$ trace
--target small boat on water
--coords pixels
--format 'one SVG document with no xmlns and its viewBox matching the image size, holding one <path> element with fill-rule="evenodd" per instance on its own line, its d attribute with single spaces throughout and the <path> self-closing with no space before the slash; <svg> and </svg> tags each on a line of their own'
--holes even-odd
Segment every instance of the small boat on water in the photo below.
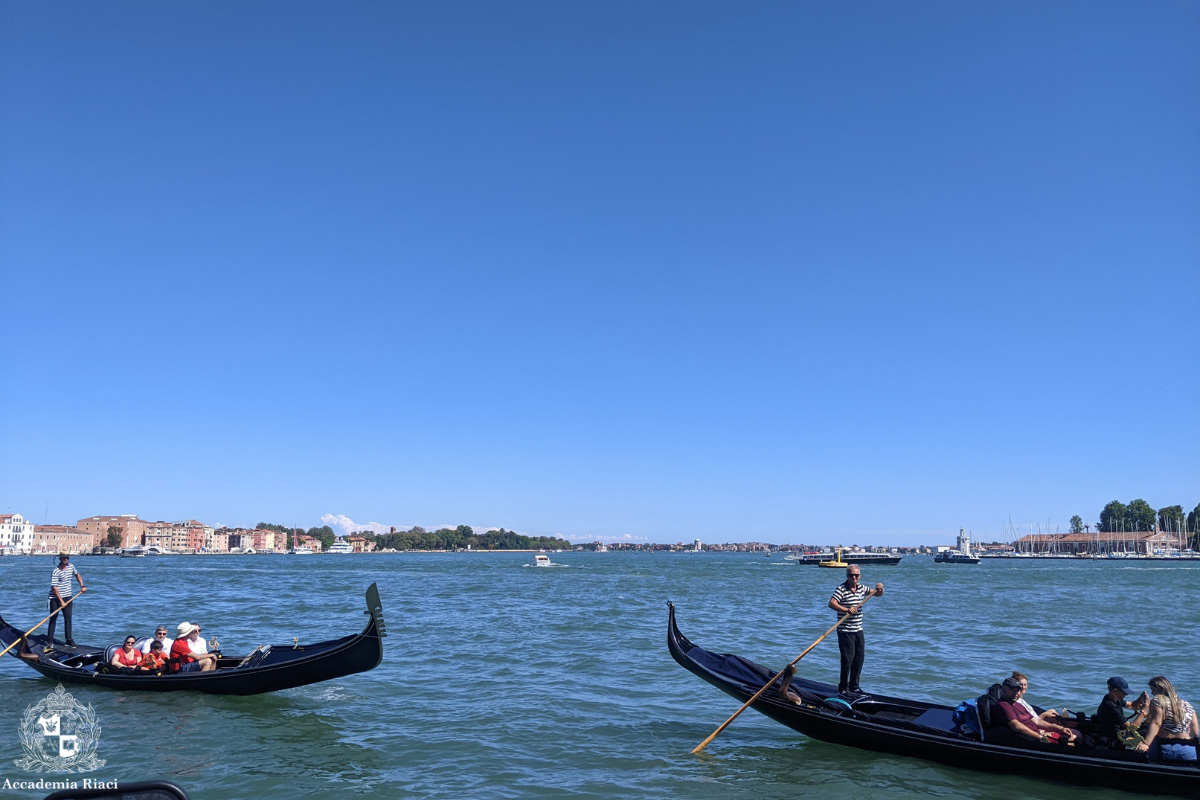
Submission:
<svg viewBox="0 0 1200 800">
<path fill-rule="evenodd" d="M 980 564 L 980 558 L 975 556 L 969 555 L 955 549 L 950 549 L 937 554 L 934 558 L 934 563 L 963 564 Z"/>
<path fill-rule="evenodd" d="M 544 553 L 536 553 L 534 561 L 534 566 L 539 567 L 549 567 L 553 565 L 548 555 Z"/>
<path fill-rule="evenodd" d="M 939 552 L 934 558 L 934 563 L 961 564 L 980 564 L 980 558 L 975 556 L 971 548 L 970 537 L 961 527 L 957 538 L 956 547 Z"/>
<path fill-rule="evenodd" d="M 8 653 L 43 675 L 56 681 L 134 691 L 171 691 L 190 690 L 222 695 L 250 695 L 282 690 L 339 678 L 375 668 L 382 660 L 382 639 L 386 632 L 376 584 L 371 584 L 366 591 L 368 622 L 361 633 L 313 644 L 292 643 L 260 646 L 245 657 L 219 657 L 215 671 L 156 675 L 150 672 L 108 672 L 108 663 L 117 645 L 105 647 L 69 646 L 40 634 L 32 634 Z M 22 641 L 24 629 L 9 624 L 0 616 L 0 648 Z"/>
<path fill-rule="evenodd" d="M 147 548 L 141 545 L 136 545 L 123 548 L 119 551 L 121 557 L 126 558 L 141 558 L 146 557 L 148 552 Z"/>
<path fill-rule="evenodd" d="M 297 555 L 313 555 L 314 551 L 309 545 L 299 545 L 287 550 L 288 554 Z"/>
<path fill-rule="evenodd" d="M 1043 778 L 1058 782 L 1123 789 L 1136 792 L 1200 797 L 1200 770 L 1183 762 L 1152 763 L 1132 751 L 1090 749 L 1031 743 L 1028 748 L 973 738 L 956 727 L 951 706 L 880 695 L 851 698 L 839 696 L 834 685 L 794 677 L 789 688 L 800 698 L 800 705 L 781 698 L 774 688 L 766 690 L 751 707 L 773 720 L 810 737 L 830 743 L 927 760 L 978 771 Z M 710 652 L 689 641 L 677 628 L 675 606 L 669 602 L 668 650 L 679 665 L 743 703 L 780 673 L 739 656 Z"/>
</svg>

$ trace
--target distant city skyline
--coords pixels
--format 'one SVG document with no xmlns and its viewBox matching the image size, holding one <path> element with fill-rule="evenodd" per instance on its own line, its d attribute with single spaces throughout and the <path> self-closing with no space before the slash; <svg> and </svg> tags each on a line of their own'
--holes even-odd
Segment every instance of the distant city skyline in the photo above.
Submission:
<svg viewBox="0 0 1200 800">
<path fill-rule="evenodd" d="M 430 531 L 467 525 L 478 533 L 503 529 L 527 536 L 554 536 L 576 543 L 601 541 L 607 543 L 653 544 L 673 544 L 693 542 L 698 539 L 708 544 L 755 541 L 778 545 L 812 544 L 827 545 L 843 544 L 848 545 L 909 547 L 936 546 L 952 542 L 960 530 L 924 532 L 926 537 L 919 541 L 897 540 L 902 531 L 895 531 L 896 539 L 887 539 L 887 532 L 880 532 L 880 538 L 860 540 L 847 538 L 835 539 L 799 536 L 782 540 L 775 540 L 753 535 L 754 531 L 741 531 L 730 537 L 706 540 L 698 536 L 675 539 L 651 540 L 630 535 L 616 536 L 597 536 L 567 532 L 541 533 L 524 531 L 503 525 L 474 525 L 463 522 L 431 523 L 403 523 L 359 522 L 343 514 L 324 514 L 315 522 L 290 522 L 264 517 L 244 522 L 209 521 L 195 515 L 154 517 L 162 521 L 196 520 L 213 528 L 243 529 L 252 530 L 259 523 L 279 525 L 305 530 L 328 525 L 339 537 L 364 532 L 385 534 L 393 530 L 402 531 L 418 526 Z M 1000 532 L 994 535 L 985 530 L 975 531 L 963 528 L 976 542 L 1010 542 L 1029 534 L 1066 533 L 1071 523 L 1033 522 L 1020 524 L 1015 522 L 999 527 Z M 40 522 L 19 511 L 7 510 L 3 513 L 19 513 L 29 522 L 38 525 L 73 525 L 81 516 L 65 522 Z M 1092 530 L 1099 530 L 1099 522 L 1085 519 L 1083 524 Z M 146 522 L 153 518 L 134 512 L 126 512 Z M 908 531 L 911 537 L 921 533 Z"/>
<path fill-rule="evenodd" d="M 1194 508 L 1200 500 L 1200 267 L 1200 4 L 1185 2 L 825 3 L 292 3 L 267 0 L 246 5 L 0 4 L 0 361 L 0 508 L 54 523 L 109 512 L 315 526 L 327 515 L 365 526 L 440 520 L 585 541 L 762 541 L 917 545 L 952 542 L 960 527 L 991 541 L 1030 524 L 1065 529 L 1074 513 L 1092 523 L 1111 499 Z"/>
</svg>

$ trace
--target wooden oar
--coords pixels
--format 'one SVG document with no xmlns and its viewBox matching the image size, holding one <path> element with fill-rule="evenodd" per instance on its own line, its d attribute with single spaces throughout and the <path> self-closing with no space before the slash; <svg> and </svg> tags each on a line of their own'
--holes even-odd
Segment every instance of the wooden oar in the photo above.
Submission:
<svg viewBox="0 0 1200 800">
<path fill-rule="evenodd" d="M 39 628 L 65 607 L 71 604 L 77 597 L 81 596 L 82 591 L 75 594 L 58 608 L 45 618 L 2 651 L 0 651 L 0 657 L 6 654 L 11 649 Z"/>
<path fill-rule="evenodd" d="M 748 700 L 727 720 L 695 748 L 691 752 L 696 755 L 703 750 L 728 726 L 747 708 L 765 692 L 779 677 L 786 667 L 774 676 Z M 831 633 L 854 614 L 846 614 L 839 619 L 837 623 L 830 628 L 820 637 L 786 666 L 793 666 L 813 649 Z M 863 605 L 873 596 L 873 588 L 859 607 L 860 612 Z"/>
</svg>

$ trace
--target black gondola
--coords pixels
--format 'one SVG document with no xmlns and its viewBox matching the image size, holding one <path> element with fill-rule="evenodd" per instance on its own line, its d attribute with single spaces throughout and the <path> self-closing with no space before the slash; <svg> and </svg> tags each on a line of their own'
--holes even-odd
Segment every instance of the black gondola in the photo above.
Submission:
<svg viewBox="0 0 1200 800">
<path fill-rule="evenodd" d="M 222 695 L 251 695 L 293 688 L 371 670 L 382 661 L 382 638 L 386 633 L 377 587 L 373 583 L 366 591 L 368 621 L 362 633 L 315 644 L 291 644 L 261 647 L 246 657 L 218 658 L 218 668 L 210 672 L 162 674 L 97 671 L 105 662 L 105 648 L 85 647 L 67 647 L 40 634 L 30 635 L 27 641 L 11 649 L 10 654 L 47 677 L 64 682 L 137 691 L 168 691 L 189 690 Z M 0 646 L 7 646 L 19 640 L 24 632 L 0 619 Z M 49 643 L 51 652 L 42 652 Z"/>
<path fill-rule="evenodd" d="M 755 710 L 801 733 L 823 741 L 897 755 L 910 756 L 974 770 L 1043 778 L 1072 784 L 1102 786 L 1138 792 L 1200 797 L 1200 767 L 1150 762 L 1132 752 L 1090 749 L 1031 744 L 1030 748 L 981 741 L 958 732 L 952 720 L 953 707 L 878 695 L 852 699 L 838 696 L 835 686 L 796 677 L 789 686 L 801 699 L 800 705 L 781 698 L 775 688 L 769 689 L 752 705 Z M 744 702 L 779 673 L 736 655 L 713 653 L 695 645 L 679 632 L 673 604 L 669 604 L 668 648 L 677 663 L 738 700 Z"/>
</svg>

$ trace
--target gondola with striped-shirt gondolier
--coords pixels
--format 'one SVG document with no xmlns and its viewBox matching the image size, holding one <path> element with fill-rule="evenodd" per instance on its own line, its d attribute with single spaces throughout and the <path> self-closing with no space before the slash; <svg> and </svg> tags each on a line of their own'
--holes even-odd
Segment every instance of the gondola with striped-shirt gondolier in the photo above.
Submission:
<svg viewBox="0 0 1200 800">
<path fill-rule="evenodd" d="M 863 631 L 863 615 L 862 606 L 868 597 L 882 595 L 884 590 L 883 583 L 877 583 L 873 590 L 859 584 L 860 568 L 852 563 L 847 568 L 846 581 L 836 587 L 829 602 L 829 607 L 840 614 L 850 616 L 837 629 L 840 657 L 840 672 L 838 692 L 849 696 L 861 696 L 860 677 L 865 655 L 865 637 Z"/>
<path fill-rule="evenodd" d="M 63 618 L 65 642 L 68 647 L 76 647 L 72 634 L 72 617 L 73 603 L 68 604 L 73 596 L 72 578 L 79 582 L 80 594 L 87 590 L 77 569 L 69 562 L 69 554 L 60 554 L 58 564 L 52 573 L 52 580 L 49 597 L 49 609 L 52 614 L 49 621 L 46 651 L 53 651 L 53 640 L 57 619 L 60 614 Z"/>
</svg>

